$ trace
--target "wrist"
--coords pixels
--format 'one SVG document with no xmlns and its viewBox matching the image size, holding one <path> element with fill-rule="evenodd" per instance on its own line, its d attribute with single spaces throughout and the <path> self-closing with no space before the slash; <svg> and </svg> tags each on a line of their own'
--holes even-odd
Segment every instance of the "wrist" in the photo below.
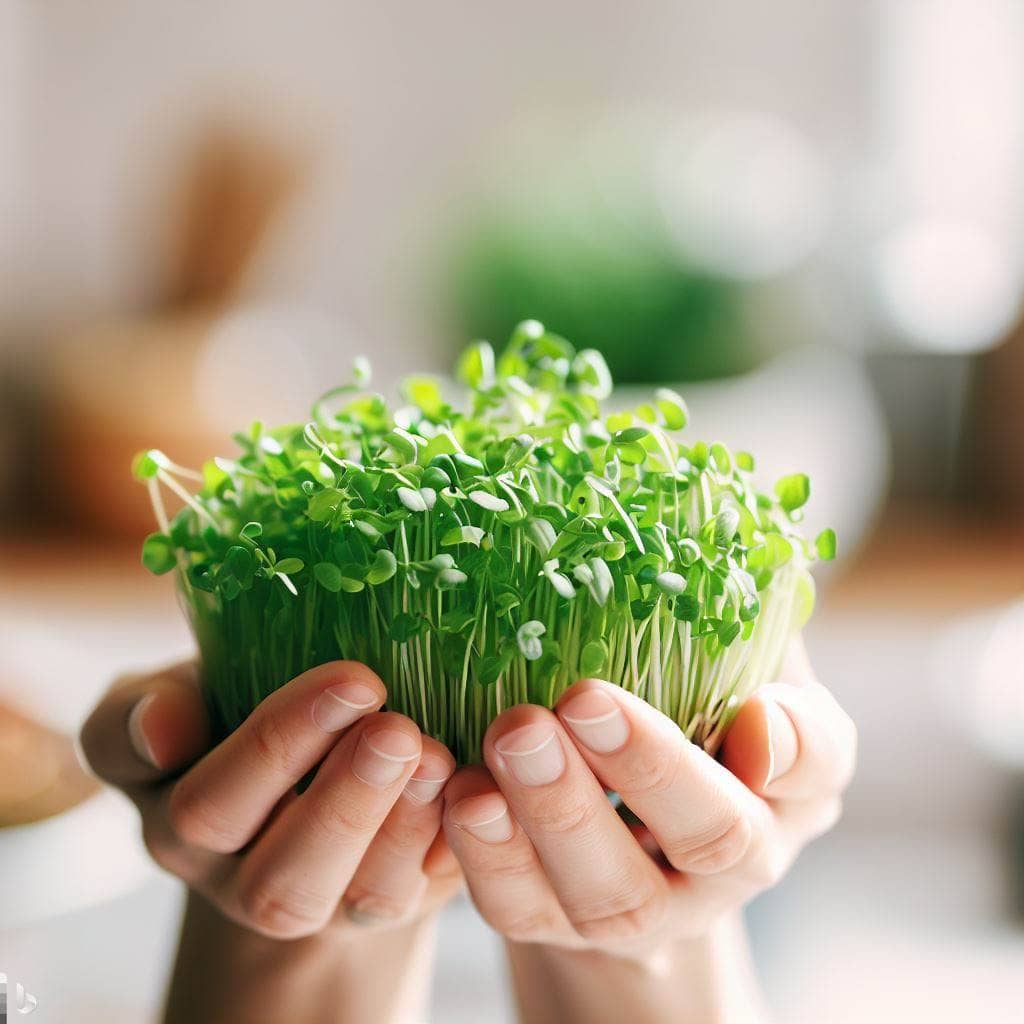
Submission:
<svg viewBox="0 0 1024 1024">
<path fill-rule="evenodd" d="M 422 1019 L 428 993 L 434 934 L 434 914 L 390 929 L 331 924 L 315 935 L 289 940 L 268 937 L 232 921 L 196 892 L 189 893 L 180 946 L 167 1004 L 165 1024 L 220 1024 L 242 1024 L 290 1019 L 358 1024 L 385 1020 L 402 1022 Z"/>
<path fill-rule="evenodd" d="M 706 933 L 698 937 L 672 940 L 646 947 L 613 951 L 508 943 L 509 955 L 523 1019 L 528 1024 L 545 1024 L 566 1019 L 629 1019 L 659 1022 L 714 1024 L 721 1022 L 759 1024 L 767 1019 L 749 953 L 742 918 L 738 914 L 721 919 Z"/>
<path fill-rule="evenodd" d="M 694 936 L 671 938 L 649 938 L 616 946 L 582 946 L 577 947 L 546 943 L 508 944 L 513 945 L 525 945 L 545 955 L 589 965 L 596 969 L 621 969 L 655 977 L 663 975 L 684 957 L 690 961 L 711 959 L 724 946 L 735 948 L 745 941 L 745 930 L 741 915 L 737 913 L 717 919 L 706 932 Z"/>
</svg>

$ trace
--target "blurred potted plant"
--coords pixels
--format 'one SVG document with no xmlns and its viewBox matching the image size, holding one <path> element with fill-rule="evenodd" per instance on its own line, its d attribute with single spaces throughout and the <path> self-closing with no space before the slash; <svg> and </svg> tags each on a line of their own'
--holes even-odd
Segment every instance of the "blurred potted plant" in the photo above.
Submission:
<svg viewBox="0 0 1024 1024">
<path fill-rule="evenodd" d="M 524 216 L 514 208 L 503 207 L 486 212 L 467 234 L 453 270 L 454 305 L 461 332 L 498 339 L 532 310 L 545 322 L 555 324 L 565 336 L 582 338 L 603 353 L 616 380 L 624 384 L 645 383 L 657 379 L 687 381 L 729 376 L 751 369 L 762 358 L 753 332 L 745 325 L 748 286 L 683 261 L 656 220 L 641 210 L 624 216 L 593 197 L 589 208 L 554 195 Z"/>
<path fill-rule="evenodd" d="M 847 554 L 867 528 L 886 481 L 888 448 L 877 403 L 859 363 L 835 344 L 850 319 L 834 310 L 822 312 L 829 289 L 809 271 L 807 258 L 820 244 L 827 219 L 825 176 L 813 147 L 786 124 L 759 114 L 695 118 L 684 125 L 636 116 L 587 133 L 551 122 L 509 137 L 499 174 L 453 232 L 443 288 L 455 337 L 501 338 L 523 316 L 537 316 L 559 333 L 602 351 L 617 383 L 678 382 L 699 415 L 727 444 L 750 445 L 756 437 L 766 471 L 781 474 L 807 465 L 828 496 L 817 513 L 843 531 Z M 845 459 L 841 470 L 834 457 L 834 444 L 843 437 Z M 619 398 L 630 401 L 628 386 Z"/>
</svg>

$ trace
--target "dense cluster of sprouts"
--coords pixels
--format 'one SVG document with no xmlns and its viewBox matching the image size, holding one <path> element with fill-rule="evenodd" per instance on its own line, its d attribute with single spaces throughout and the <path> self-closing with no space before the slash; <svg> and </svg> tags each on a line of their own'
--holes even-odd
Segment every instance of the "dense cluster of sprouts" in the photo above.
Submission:
<svg viewBox="0 0 1024 1024">
<path fill-rule="evenodd" d="M 825 530 L 811 546 L 796 530 L 810 486 L 802 473 L 781 478 L 771 495 L 754 490 L 751 455 L 677 437 L 688 421 L 683 399 L 665 388 L 632 412 L 601 412 L 612 385 L 604 360 L 527 321 L 518 326 L 500 358 L 483 342 L 463 354 L 457 374 L 470 391 L 465 409 L 450 405 L 440 381 L 423 376 L 405 381 L 400 409 L 369 389 L 369 368 L 357 360 L 354 384 L 331 391 L 315 404 L 308 424 L 267 429 L 260 422 L 236 438 L 241 454 L 208 462 L 200 474 L 183 469 L 154 449 L 137 456 L 134 473 L 149 486 L 160 530 L 145 540 L 142 562 L 155 573 L 176 571 L 201 654 L 206 688 L 219 729 L 230 731 L 270 692 L 310 666 L 340 657 L 372 665 L 388 685 L 389 707 L 409 715 L 465 762 L 477 760 L 486 725 L 504 708 L 523 701 L 551 706 L 577 677 L 605 677 L 643 698 L 676 722 L 688 737 L 713 752 L 742 700 L 775 674 L 788 641 L 810 614 L 814 592 L 808 564 L 834 554 L 835 536 Z M 165 510 L 161 485 L 185 503 L 172 519 Z"/>
</svg>

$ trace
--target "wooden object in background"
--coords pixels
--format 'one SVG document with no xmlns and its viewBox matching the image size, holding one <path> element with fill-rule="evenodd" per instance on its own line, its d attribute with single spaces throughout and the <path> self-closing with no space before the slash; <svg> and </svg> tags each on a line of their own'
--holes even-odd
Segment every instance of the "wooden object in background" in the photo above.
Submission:
<svg viewBox="0 0 1024 1024">
<path fill-rule="evenodd" d="M 100 785 L 85 773 L 78 760 L 71 739 L 44 726 L 6 705 L 0 703 L 0 827 L 20 825 L 45 819 L 79 804 L 98 790 Z"/>
<path fill-rule="evenodd" d="M 131 458 L 138 451 L 156 444 L 181 464 L 196 466 L 226 446 L 222 430 L 212 425 L 211 411 L 198 403 L 197 388 L 206 340 L 223 315 L 239 298 L 244 280 L 272 226 L 305 179 L 311 156 L 293 143 L 290 148 L 254 131 L 215 121 L 203 127 L 191 154 L 183 155 L 180 182 L 170 206 L 175 222 L 165 280 L 153 283 L 150 310 L 79 328 L 58 345 L 50 371 L 52 383 L 48 436 L 42 440 L 51 450 L 44 482 L 57 519 L 91 531 L 140 539 L 155 528 L 147 494 L 130 476 Z"/>
<path fill-rule="evenodd" d="M 971 506 L 983 506 L 1007 514 L 1024 514 L 1024 318 L 1022 318 L 1003 344 L 979 357 L 973 376 L 961 463 L 964 500 Z"/>
</svg>

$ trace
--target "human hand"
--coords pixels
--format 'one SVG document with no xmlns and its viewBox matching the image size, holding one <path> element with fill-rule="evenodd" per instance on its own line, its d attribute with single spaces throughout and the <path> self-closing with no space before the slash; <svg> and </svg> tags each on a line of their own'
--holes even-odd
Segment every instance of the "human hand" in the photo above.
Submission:
<svg viewBox="0 0 1024 1024">
<path fill-rule="evenodd" d="M 114 685 L 86 722 L 80 739 L 87 759 L 99 777 L 127 793 L 140 810 L 145 842 L 154 859 L 236 922 L 268 937 L 288 939 L 311 935 L 334 923 L 354 931 L 357 925 L 399 925 L 420 918 L 439 906 L 462 884 L 457 867 L 440 833 L 443 788 L 455 766 L 451 753 L 401 714 L 377 711 L 387 699 L 384 684 L 369 668 L 355 662 L 337 661 L 311 669 L 267 697 L 235 732 L 210 750 L 208 717 L 193 663 L 185 663 L 155 674 L 127 678 Z M 314 768 L 317 773 L 301 796 L 294 788 Z"/>
<path fill-rule="evenodd" d="M 445 832 L 480 912 L 495 929 L 514 942 L 599 951 L 644 961 L 676 941 L 703 936 L 720 919 L 778 881 L 804 845 L 838 820 L 841 793 L 852 773 L 855 756 L 855 727 L 825 688 L 815 681 L 800 648 L 791 657 L 785 676 L 795 681 L 766 686 L 744 704 L 725 740 L 720 763 L 686 740 L 676 725 L 646 703 L 610 683 L 585 679 L 568 690 L 553 712 L 527 704 L 508 709 L 491 725 L 483 743 L 486 766 L 459 770 L 446 787 Z M 614 791 L 643 824 L 627 825 L 607 799 L 606 790 Z"/>
</svg>

